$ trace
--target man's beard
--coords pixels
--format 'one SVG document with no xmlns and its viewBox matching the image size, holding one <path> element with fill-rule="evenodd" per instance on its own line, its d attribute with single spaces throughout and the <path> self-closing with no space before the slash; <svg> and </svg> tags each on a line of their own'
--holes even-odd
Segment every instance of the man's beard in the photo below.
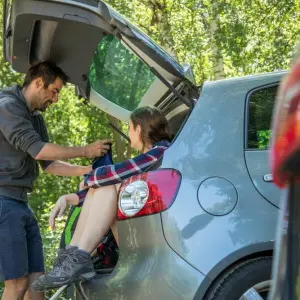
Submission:
<svg viewBox="0 0 300 300">
<path fill-rule="evenodd" d="M 42 112 L 45 112 L 47 108 L 51 105 L 51 101 L 49 100 L 47 100 L 43 105 L 43 107 L 41 109 Z"/>
</svg>

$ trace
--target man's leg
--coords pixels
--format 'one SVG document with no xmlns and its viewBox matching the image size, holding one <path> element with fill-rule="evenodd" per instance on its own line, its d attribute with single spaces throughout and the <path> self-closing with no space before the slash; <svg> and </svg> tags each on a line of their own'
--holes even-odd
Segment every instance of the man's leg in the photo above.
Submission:
<svg viewBox="0 0 300 300">
<path fill-rule="evenodd" d="M 0 196 L 0 262 L 1 278 L 5 283 L 5 290 L 2 299 L 7 300 L 23 300 L 23 298 L 28 286 L 28 255 L 26 237 L 26 225 L 30 218 L 29 217 L 27 211 L 28 207 L 26 203 L 14 200 L 6 197 Z"/>
<path fill-rule="evenodd" d="M 29 207 L 28 209 L 28 215 L 30 216 L 30 220 L 27 224 L 25 228 L 27 233 L 26 237 L 27 239 L 28 263 L 29 274 L 28 279 L 29 283 L 28 288 L 24 300 L 44 300 L 44 292 L 36 292 L 32 290 L 31 285 L 34 281 L 44 274 L 44 264 L 43 247 L 42 240 L 38 224 L 36 219 L 33 213 Z"/>
<path fill-rule="evenodd" d="M 20 278 L 5 281 L 5 287 L 4 292 L 1 299 L 4 300 L 23 300 L 28 286 L 28 276 Z"/>
<path fill-rule="evenodd" d="M 45 273 L 42 272 L 35 272 L 37 273 L 33 273 L 29 274 L 28 278 L 29 278 L 28 282 L 29 282 L 28 288 L 25 295 L 24 300 L 43 300 L 44 298 L 44 293 L 42 292 L 34 292 L 31 288 L 31 284 L 41 276 Z"/>
</svg>

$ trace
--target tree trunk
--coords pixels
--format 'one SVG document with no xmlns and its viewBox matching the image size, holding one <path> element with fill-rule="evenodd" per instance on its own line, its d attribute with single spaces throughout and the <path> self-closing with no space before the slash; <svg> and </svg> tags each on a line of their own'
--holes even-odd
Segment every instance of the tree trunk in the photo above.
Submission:
<svg viewBox="0 0 300 300">
<path fill-rule="evenodd" d="M 212 4 L 212 9 L 211 20 L 209 24 L 209 30 L 211 43 L 211 47 L 213 58 L 213 72 L 215 79 L 222 79 L 226 77 L 225 75 L 223 58 L 222 51 L 220 46 L 218 34 L 219 32 L 219 19 L 218 4 L 217 0 L 214 0 Z"/>
<path fill-rule="evenodd" d="M 123 161 L 131 157 L 131 149 L 130 144 L 128 145 L 127 146 L 125 141 L 119 133 L 112 129 L 114 141 L 115 143 L 115 151 L 117 158 L 118 161 Z M 117 128 L 121 129 L 122 125 L 121 121 L 120 121 L 113 117 L 109 115 L 108 114 L 108 118 L 109 122 L 116 126 Z"/>
<path fill-rule="evenodd" d="M 171 32 L 171 26 L 169 20 L 169 15 L 166 2 L 165 0 L 149 0 L 144 2 L 146 5 L 151 8 L 152 12 L 153 12 L 150 26 L 156 26 L 157 30 L 158 33 L 159 31 L 159 43 L 168 54 L 170 55 L 176 60 L 178 59 L 175 51 L 174 48 L 175 43 Z"/>
</svg>

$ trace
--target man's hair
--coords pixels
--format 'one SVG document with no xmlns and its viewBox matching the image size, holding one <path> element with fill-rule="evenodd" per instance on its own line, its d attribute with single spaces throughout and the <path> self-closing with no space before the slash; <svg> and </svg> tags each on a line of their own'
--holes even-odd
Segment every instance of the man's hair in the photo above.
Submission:
<svg viewBox="0 0 300 300">
<path fill-rule="evenodd" d="M 40 77 L 41 77 L 44 83 L 46 89 L 50 84 L 54 83 L 57 78 L 61 79 L 64 85 L 65 85 L 69 78 L 68 77 L 61 68 L 60 68 L 53 63 L 49 61 L 45 61 L 32 65 L 30 68 L 27 72 L 24 80 L 23 87 L 27 87 L 34 80 Z"/>
</svg>

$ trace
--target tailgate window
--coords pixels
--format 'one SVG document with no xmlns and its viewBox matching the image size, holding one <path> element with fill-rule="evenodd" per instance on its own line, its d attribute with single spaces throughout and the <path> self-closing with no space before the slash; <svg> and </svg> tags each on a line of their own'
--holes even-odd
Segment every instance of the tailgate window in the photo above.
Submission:
<svg viewBox="0 0 300 300">
<path fill-rule="evenodd" d="M 111 35 L 106 35 L 98 46 L 94 55 L 92 64 L 90 68 L 89 77 L 89 81 L 92 88 L 98 93 L 108 100 L 130 111 L 135 110 L 138 106 L 144 95 L 156 77 L 150 70 L 148 66 L 145 64 L 129 50 L 123 46 L 121 42 Z"/>
</svg>

